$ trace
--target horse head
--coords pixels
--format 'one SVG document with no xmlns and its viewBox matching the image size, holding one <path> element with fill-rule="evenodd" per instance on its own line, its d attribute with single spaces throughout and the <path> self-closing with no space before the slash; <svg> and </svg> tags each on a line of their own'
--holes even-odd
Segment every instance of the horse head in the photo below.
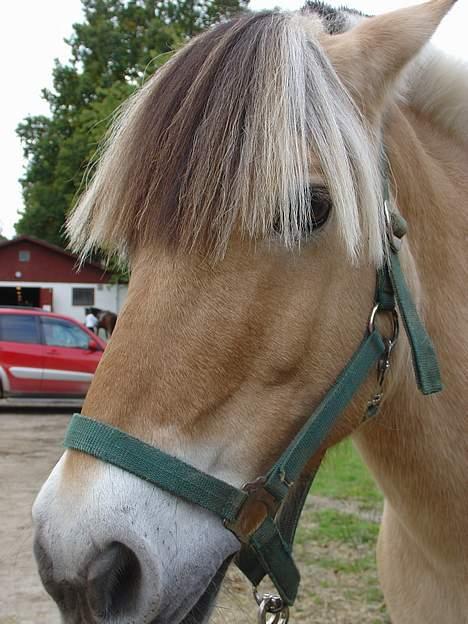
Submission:
<svg viewBox="0 0 468 624">
<path fill-rule="evenodd" d="M 237 488 L 266 472 L 291 441 L 343 369 L 362 339 L 374 300 L 376 271 L 387 257 L 381 169 L 385 112 L 392 105 L 401 72 L 423 47 L 453 2 L 434 0 L 423 5 L 368 19 L 349 19 L 350 29 L 330 34 L 318 12 L 250 14 L 222 23 L 183 46 L 128 102 L 116 124 L 92 182 L 69 220 L 68 229 L 75 248 L 85 254 L 98 245 L 126 256 L 131 264 L 130 290 L 115 331 L 101 361 L 83 407 L 85 416 L 118 428 Z M 212 513 L 182 500 L 125 471 L 75 450 L 66 450 L 35 502 L 36 554 L 43 583 L 60 608 L 64 622 L 186 624 L 208 621 L 221 578 L 241 544 Z M 376 382 L 372 374 L 363 384 L 306 469 L 311 474 L 326 449 L 357 429 Z M 392 396 L 408 365 L 408 346 L 397 349 L 387 392 Z M 405 267 L 413 267 L 408 250 L 402 256 Z M 134 331 L 137 318 L 145 331 Z"/>
</svg>

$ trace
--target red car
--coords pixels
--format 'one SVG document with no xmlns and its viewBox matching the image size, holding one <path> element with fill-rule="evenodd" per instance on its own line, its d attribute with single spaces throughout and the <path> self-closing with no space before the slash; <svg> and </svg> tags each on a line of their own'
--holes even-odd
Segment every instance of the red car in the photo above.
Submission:
<svg viewBox="0 0 468 624">
<path fill-rule="evenodd" d="M 106 345 L 104 341 L 72 318 L 33 308 L 2 307 L 0 311 L 0 397 L 15 396 L 55 396 L 80 397 L 85 395 Z"/>
</svg>

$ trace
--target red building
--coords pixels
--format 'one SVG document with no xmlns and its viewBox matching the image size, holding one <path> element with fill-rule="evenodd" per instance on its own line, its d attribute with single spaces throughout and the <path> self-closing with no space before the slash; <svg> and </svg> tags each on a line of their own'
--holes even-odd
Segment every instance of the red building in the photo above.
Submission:
<svg viewBox="0 0 468 624">
<path fill-rule="evenodd" d="M 79 321 L 83 321 L 85 308 L 89 306 L 113 311 L 117 313 L 120 309 L 126 294 L 126 285 L 112 283 L 112 274 L 96 263 L 86 262 L 79 268 L 76 256 L 50 243 L 28 236 L 20 236 L 14 239 L 0 242 L 0 305 L 31 305 L 74 317 Z"/>
</svg>

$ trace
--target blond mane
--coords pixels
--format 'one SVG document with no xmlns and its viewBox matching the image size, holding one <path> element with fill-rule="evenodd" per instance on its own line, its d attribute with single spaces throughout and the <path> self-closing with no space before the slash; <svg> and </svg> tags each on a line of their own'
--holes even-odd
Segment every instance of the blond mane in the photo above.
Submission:
<svg viewBox="0 0 468 624">
<path fill-rule="evenodd" d="M 468 142 L 468 63 L 462 60 L 454 58 L 433 46 L 429 44 L 418 56 L 405 73 L 402 90 L 402 95 L 408 104 L 429 117 L 437 126 L 450 133 L 459 140 Z"/>
</svg>

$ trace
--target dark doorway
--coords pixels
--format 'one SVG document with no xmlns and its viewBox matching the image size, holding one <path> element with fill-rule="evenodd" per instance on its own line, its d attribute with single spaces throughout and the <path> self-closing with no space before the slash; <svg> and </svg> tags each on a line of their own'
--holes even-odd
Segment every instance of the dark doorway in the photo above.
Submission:
<svg viewBox="0 0 468 624">
<path fill-rule="evenodd" d="M 5 306 L 21 306 L 40 307 L 40 288 L 35 288 L 18 286 L 16 287 L 0 287 L 0 305 Z"/>
</svg>

